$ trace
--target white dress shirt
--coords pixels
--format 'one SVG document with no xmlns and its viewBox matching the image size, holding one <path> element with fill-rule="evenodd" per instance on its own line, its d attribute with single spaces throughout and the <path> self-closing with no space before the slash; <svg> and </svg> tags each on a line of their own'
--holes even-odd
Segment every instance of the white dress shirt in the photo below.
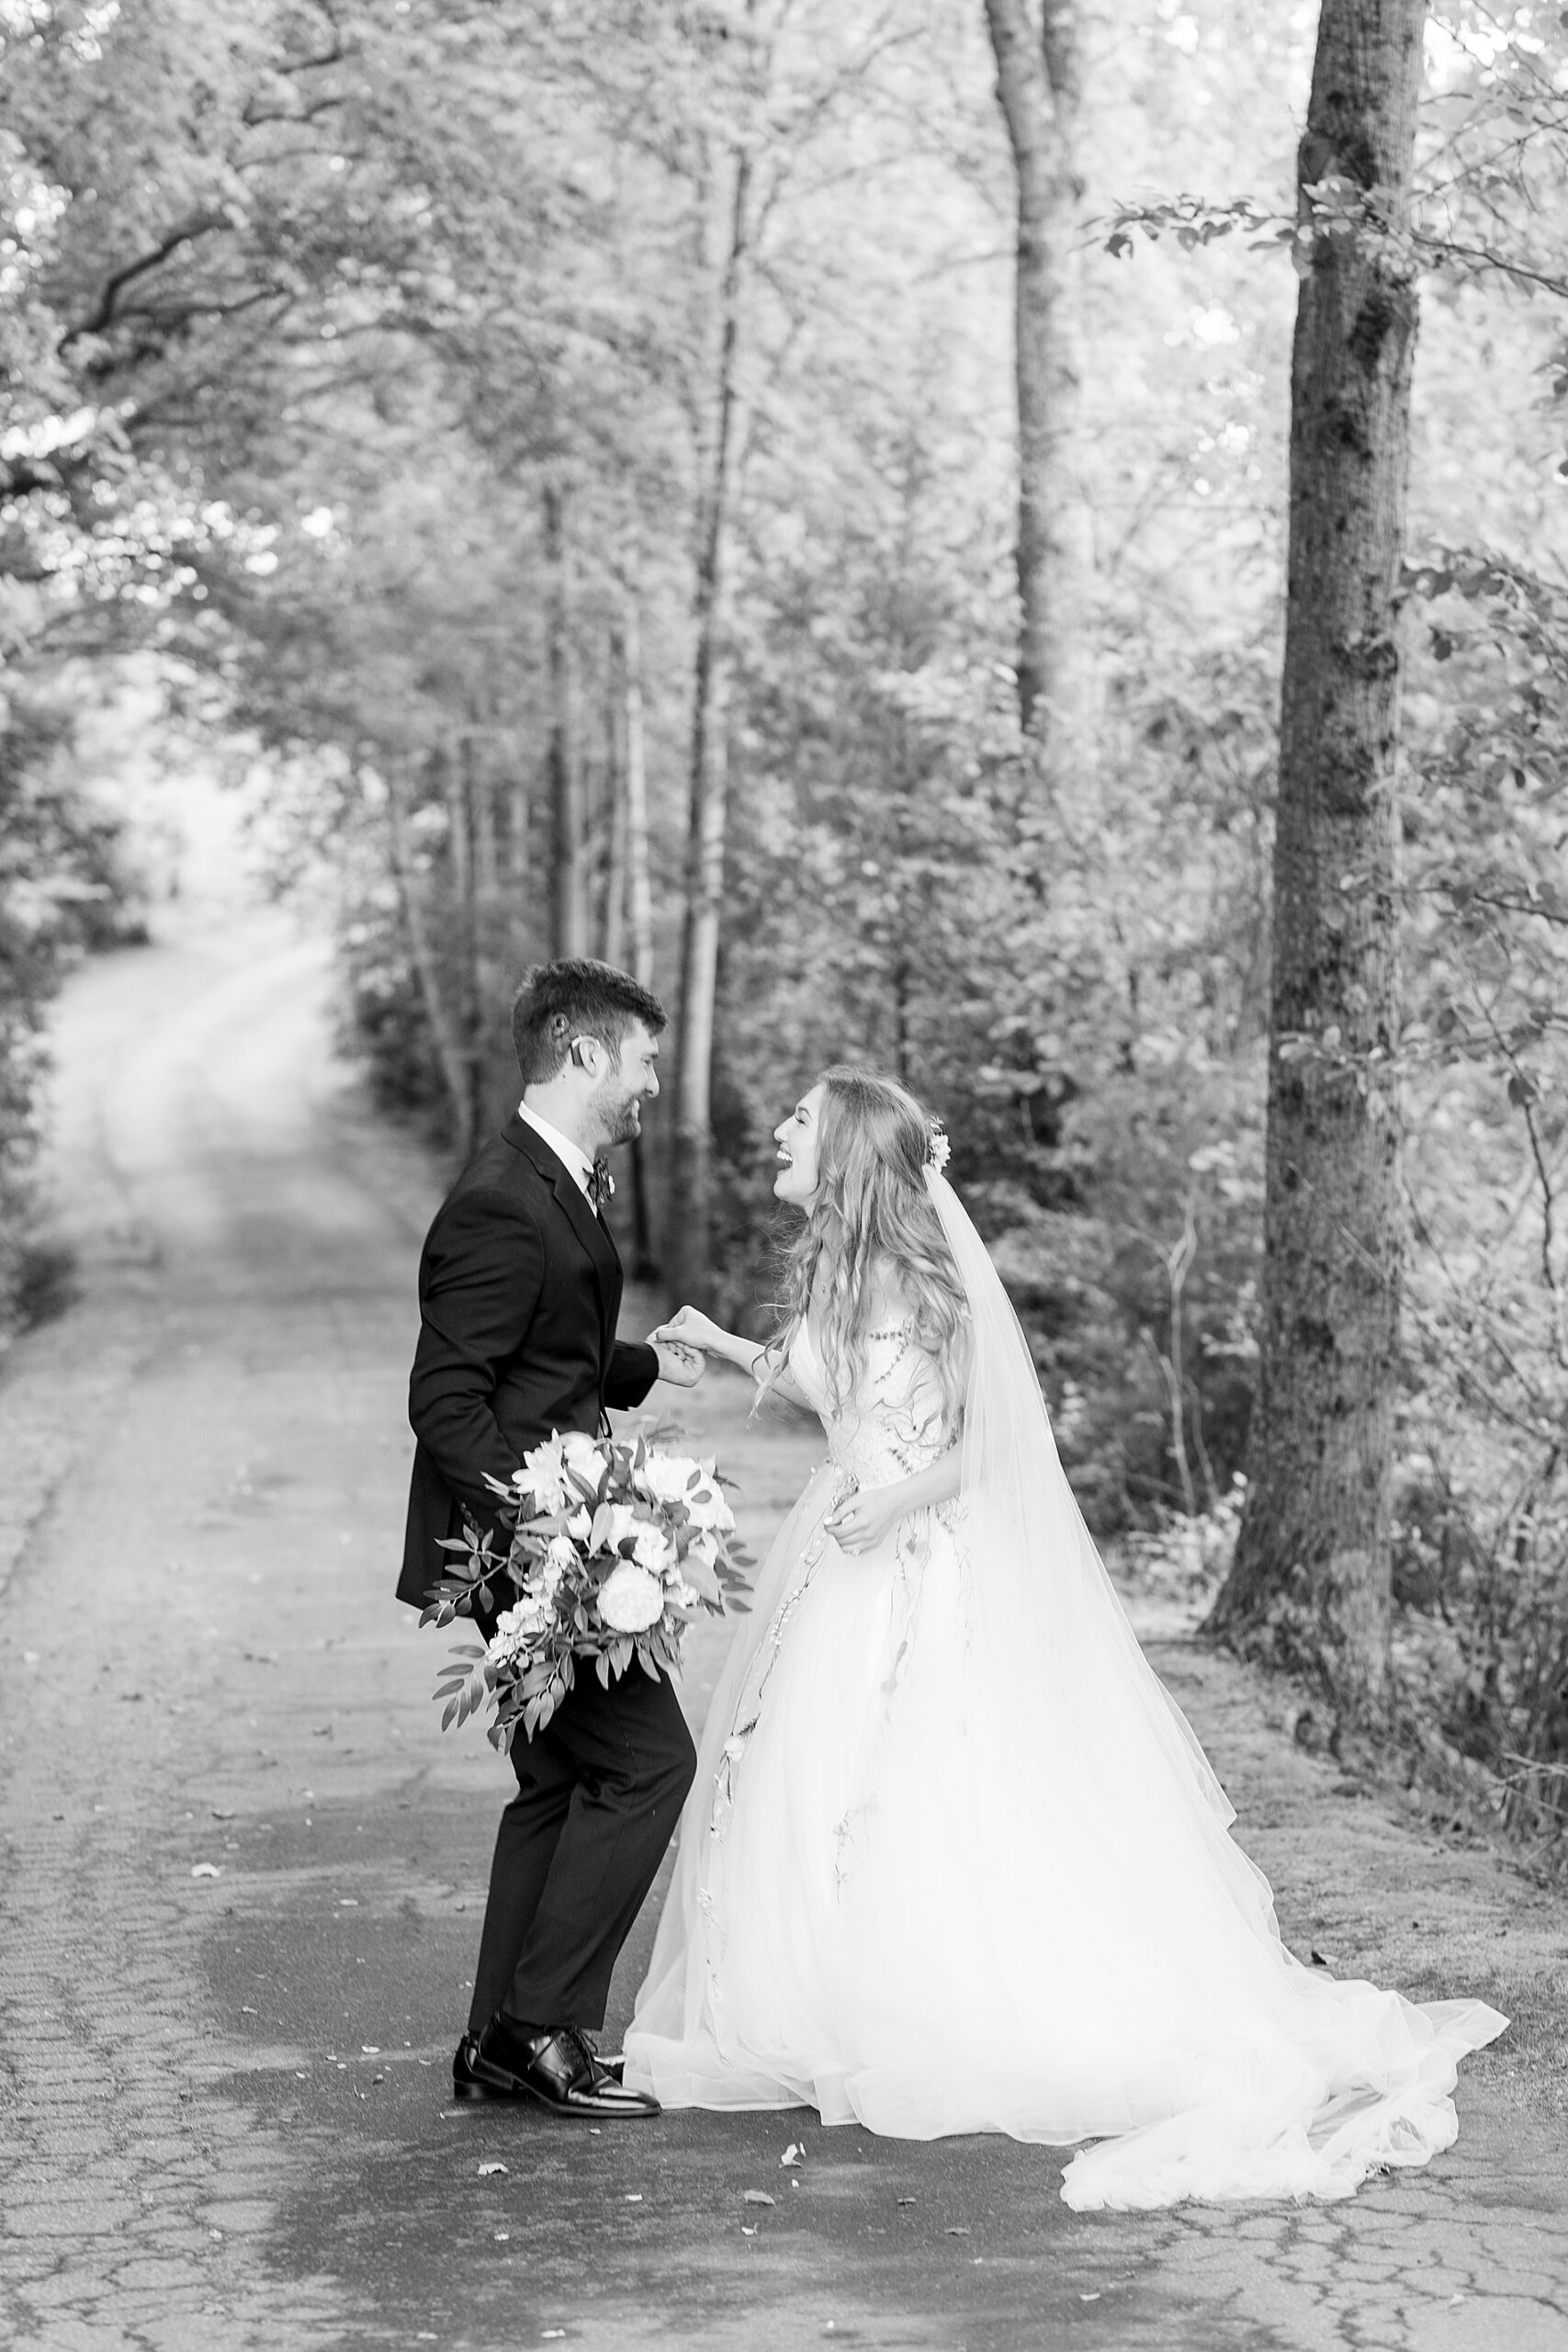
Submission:
<svg viewBox="0 0 1568 2352">
<path fill-rule="evenodd" d="M 593 1164 L 592 1156 L 584 1153 L 580 1147 L 523 1102 L 518 1104 L 518 1115 L 536 1132 L 561 1161 L 592 1207 L 593 1204 L 591 1184 Z"/>
</svg>

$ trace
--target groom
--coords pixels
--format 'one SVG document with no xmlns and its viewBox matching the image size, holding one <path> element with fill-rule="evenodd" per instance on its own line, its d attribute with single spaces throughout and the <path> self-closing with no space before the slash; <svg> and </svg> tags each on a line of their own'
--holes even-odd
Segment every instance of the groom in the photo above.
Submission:
<svg viewBox="0 0 1568 2352">
<path fill-rule="evenodd" d="M 655 1096 L 663 1007 L 627 975 L 599 962 L 566 959 L 532 969 L 513 1001 L 513 1034 L 524 1087 L 518 1112 L 467 1166 L 431 1225 L 419 1272 L 421 1329 L 410 1383 L 410 1419 L 417 1439 L 399 1599 L 421 1607 L 448 1563 L 440 1540 L 494 1523 L 496 1499 L 486 1476 L 506 1481 L 553 1430 L 600 1433 L 605 1407 L 637 1407 L 659 1377 L 691 1385 L 702 1359 L 675 1346 L 617 1342 L 622 1266 L 601 1212 L 612 1187 L 602 1152 L 639 1135 L 641 1100 Z M 658 2113 L 657 2101 L 628 2090 L 599 2059 L 587 2034 L 603 2024 L 613 1966 L 671 1837 L 696 1766 L 692 1741 L 671 1685 L 635 1670 L 603 1687 L 593 1673 L 581 1675 L 547 1727 L 512 1746 L 519 1792 L 502 1815 L 468 2030 L 453 2062 L 456 2098 L 532 2098 L 562 2116 L 618 2120 Z"/>
</svg>

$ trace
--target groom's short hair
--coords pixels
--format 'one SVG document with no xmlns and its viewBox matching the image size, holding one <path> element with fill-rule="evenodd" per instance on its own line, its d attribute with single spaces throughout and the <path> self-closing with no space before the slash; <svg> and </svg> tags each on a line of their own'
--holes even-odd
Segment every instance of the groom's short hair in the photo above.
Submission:
<svg viewBox="0 0 1568 2352">
<path fill-rule="evenodd" d="M 628 1029 L 638 1021 L 654 1035 L 667 1026 L 667 1015 L 659 1000 L 626 973 L 596 959 L 561 959 L 534 967 L 526 972 L 512 1003 L 512 1033 L 523 1085 L 543 1084 L 558 1075 L 574 1040 L 586 1035 L 596 1038 L 617 1058 Z"/>
</svg>

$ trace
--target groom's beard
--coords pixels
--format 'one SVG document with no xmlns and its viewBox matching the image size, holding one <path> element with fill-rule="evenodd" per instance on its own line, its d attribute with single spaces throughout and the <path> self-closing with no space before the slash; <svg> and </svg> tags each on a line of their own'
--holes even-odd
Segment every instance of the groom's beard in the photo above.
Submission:
<svg viewBox="0 0 1568 2352">
<path fill-rule="evenodd" d="M 607 1148 L 635 1141 L 640 1134 L 640 1095 L 629 1094 L 605 1102 L 604 1112 L 604 1146 Z"/>
</svg>

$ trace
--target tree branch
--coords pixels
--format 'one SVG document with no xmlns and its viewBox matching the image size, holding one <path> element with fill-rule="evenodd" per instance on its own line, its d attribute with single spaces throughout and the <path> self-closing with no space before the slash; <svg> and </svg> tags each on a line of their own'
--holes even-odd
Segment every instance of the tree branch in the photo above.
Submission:
<svg viewBox="0 0 1568 2352">
<path fill-rule="evenodd" d="M 183 246 L 230 224 L 227 215 L 217 211 L 197 214 L 184 225 L 169 232 L 154 250 L 126 266 L 107 279 L 93 315 L 67 329 L 55 346 L 62 356 L 73 343 L 86 335 L 101 334 L 113 323 L 118 313 L 118 298 L 125 288 L 158 267 Z"/>
</svg>

